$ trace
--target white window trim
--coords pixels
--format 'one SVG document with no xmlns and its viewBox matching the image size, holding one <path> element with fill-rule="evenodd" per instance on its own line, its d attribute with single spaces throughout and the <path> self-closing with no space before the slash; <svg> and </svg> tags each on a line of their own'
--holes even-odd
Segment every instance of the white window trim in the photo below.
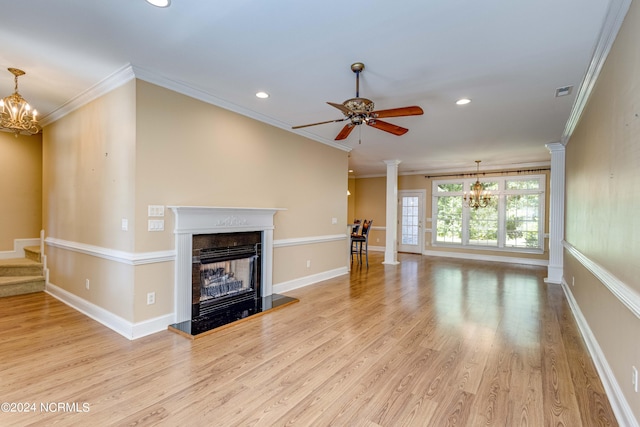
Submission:
<svg viewBox="0 0 640 427">
<path fill-rule="evenodd" d="M 536 175 L 494 176 L 480 178 L 480 183 L 493 182 L 498 183 L 498 191 L 492 191 L 492 196 L 498 197 L 498 246 L 490 246 L 469 244 L 469 234 L 468 227 L 470 216 L 470 208 L 463 206 L 462 217 L 462 244 L 437 242 L 437 209 L 438 205 L 437 198 L 441 196 L 462 196 L 465 191 L 469 191 L 471 184 L 475 183 L 476 178 L 451 179 L 437 180 L 432 181 L 432 207 L 431 246 L 436 247 L 464 248 L 479 250 L 540 254 L 544 253 L 544 244 L 545 238 L 544 227 L 545 223 L 546 175 L 540 174 Z M 516 194 L 540 194 L 538 234 L 539 248 L 522 248 L 505 246 L 506 238 L 506 213 L 505 196 Z M 530 190 L 506 190 L 506 181 L 539 180 L 539 188 Z M 463 184 L 463 191 L 447 192 L 438 192 L 438 186 L 442 184 L 454 184 L 456 183 Z"/>
</svg>

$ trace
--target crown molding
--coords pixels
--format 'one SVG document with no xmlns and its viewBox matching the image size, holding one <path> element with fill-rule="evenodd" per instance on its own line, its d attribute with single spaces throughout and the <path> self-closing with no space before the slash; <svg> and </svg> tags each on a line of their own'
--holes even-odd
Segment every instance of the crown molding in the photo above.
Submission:
<svg viewBox="0 0 640 427">
<path fill-rule="evenodd" d="M 349 152 L 351 148 L 334 142 L 334 141 L 316 136 L 306 131 L 292 131 L 291 126 L 278 120 L 232 103 L 191 85 L 161 76 L 147 69 L 136 66 L 132 66 L 136 78 L 193 98 L 209 104 L 217 106 L 236 113 L 270 125 L 299 135 L 338 149 Z"/>
<path fill-rule="evenodd" d="M 110 92 L 135 78 L 134 71 L 129 63 L 114 72 L 110 75 L 75 97 L 66 102 L 46 116 L 41 119 L 40 123 L 43 127 L 56 121 L 96 99 Z"/>
<path fill-rule="evenodd" d="M 567 144 L 574 131 L 586 105 L 608 55 L 620 29 L 627 12 L 631 4 L 631 0 L 611 0 L 603 25 L 594 49 L 593 55 L 582 82 L 580 86 L 575 100 L 561 140 L 564 145 Z"/>
<path fill-rule="evenodd" d="M 429 169 L 405 171 L 399 171 L 397 176 L 426 175 L 453 174 L 466 173 L 476 173 L 476 167 L 467 167 L 435 168 Z M 516 163 L 493 164 L 487 167 L 487 170 L 481 170 L 480 174 L 488 174 L 513 169 L 542 168 L 550 167 L 550 161 L 542 161 L 538 162 Z M 386 173 L 384 174 L 376 174 L 354 175 L 350 174 L 349 178 L 354 179 L 375 178 L 386 177 Z"/>
<path fill-rule="evenodd" d="M 129 64 L 127 64 L 91 87 L 68 101 L 40 120 L 41 126 L 46 126 L 58 120 L 101 96 L 110 92 L 135 78 L 139 79 L 190 97 L 212 105 L 217 106 L 236 113 L 321 143 L 343 151 L 350 152 L 352 148 L 312 134 L 305 130 L 295 131 L 287 124 L 270 117 L 237 105 L 222 99 L 203 90 L 159 75 L 150 70 Z"/>
</svg>

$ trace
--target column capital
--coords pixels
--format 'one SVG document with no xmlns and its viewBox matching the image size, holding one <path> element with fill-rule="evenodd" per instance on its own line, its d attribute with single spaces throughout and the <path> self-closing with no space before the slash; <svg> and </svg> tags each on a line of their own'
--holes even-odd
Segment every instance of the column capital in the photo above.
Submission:
<svg viewBox="0 0 640 427">
<path fill-rule="evenodd" d="M 384 160 L 383 162 L 388 166 L 397 165 L 401 163 L 401 160 L 397 159 L 393 160 Z"/>
<path fill-rule="evenodd" d="M 544 145 L 552 154 L 555 152 L 563 152 L 566 150 L 566 146 L 560 142 L 556 142 L 552 143 L 548 143 Z"/>
</svg>

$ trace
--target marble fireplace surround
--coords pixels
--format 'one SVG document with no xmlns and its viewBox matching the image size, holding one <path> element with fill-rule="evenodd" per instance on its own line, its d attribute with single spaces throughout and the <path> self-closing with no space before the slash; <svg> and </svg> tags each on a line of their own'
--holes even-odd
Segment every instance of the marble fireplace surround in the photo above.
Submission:
<svg viewBox="0 0 640 427">
<path fill-rule="evenodd" d="M 286 209 L 274 208 L 247 208 L 225 207 L 191 206 L 167 206 L 173 211 L 175 218 L 175 225 L 174 229 L 176 254 L 174 293 L 174 310 L 176 323 L 191 320 L 192 257 L 192 242 L 194 234 L 208 234 L 255 231 L 262 231 L 262 252 L 261 256 L 262 264 L 262 297 L 271 296 L 273 292 L 272 274 L 273 258 L 273 242 L 274 216 L 277 212 Z"/>
</svg>

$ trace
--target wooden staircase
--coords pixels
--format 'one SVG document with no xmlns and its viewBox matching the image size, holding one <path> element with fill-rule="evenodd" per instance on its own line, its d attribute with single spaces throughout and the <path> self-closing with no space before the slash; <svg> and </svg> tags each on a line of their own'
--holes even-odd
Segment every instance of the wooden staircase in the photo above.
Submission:
<svg viewBox="0 0 640 427">
<path fill-rule="evenodd" d="M 25 258 L 0 259 L 0 297 L 10 296 L 30 293 L 44 291 L 45 287 L 45 280 L 41 255 L 39 246 L 29 246 L 24 248 Z"/>
</svg>

